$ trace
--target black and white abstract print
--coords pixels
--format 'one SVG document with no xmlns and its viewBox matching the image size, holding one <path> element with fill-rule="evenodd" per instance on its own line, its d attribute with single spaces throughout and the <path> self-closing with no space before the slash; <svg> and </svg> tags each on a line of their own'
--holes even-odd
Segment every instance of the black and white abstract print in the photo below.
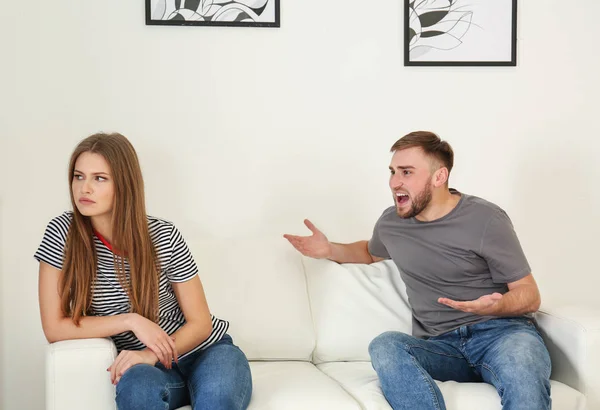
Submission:
<svg viewBox="0 0 600 410">
<path fill-rule="evenodd" d="M 276 13 L 279 0 L 150 0 L 151 21 L 165 21 L 185 23 L 200 23 L 200 25 L 209 25 L 213 23 L 242 23 L 239 25 L 248 25 L 264 23 L 276 23 Z"/>
<path fill-rule="evenodd" d="M 462 45 L 462 38 L 476 25 L 473 21 L 473 12 L 469 7 L 469 1 L 459 0 L 415 0 L 409 3 L 409 43 L 411 59 L 415 59 L 435 49 L 442 50 L 452 50 Z"/>
<path fill-rule="evenodd" d="M 516 21 L 517 0 L 405 0 L 405 65 L 458 65 L 516 65 Z"/>
</svg>

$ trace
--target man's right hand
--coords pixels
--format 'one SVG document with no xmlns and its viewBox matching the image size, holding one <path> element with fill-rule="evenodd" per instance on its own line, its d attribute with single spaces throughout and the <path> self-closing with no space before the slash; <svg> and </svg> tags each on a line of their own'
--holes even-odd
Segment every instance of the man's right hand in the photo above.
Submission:
<svg viewBox="0 0 600 410">
<path fill-rule="evenodd" d="M 319 230 L 307 219 L 305 219 L 304 223 L 313 234 L 310 236 L 300 236 L 285 234 L 284 237 L 301 253 L 306 256 L 318 259 L 327 258 L 331 258 L 332 254 L 332 248 L 331 244 L 325 235 Z"/>
</svg>

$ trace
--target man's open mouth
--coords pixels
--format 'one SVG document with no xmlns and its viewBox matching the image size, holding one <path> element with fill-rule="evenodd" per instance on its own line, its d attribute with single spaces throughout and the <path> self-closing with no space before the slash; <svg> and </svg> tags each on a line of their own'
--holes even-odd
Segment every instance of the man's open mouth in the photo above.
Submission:
<svg viewBox="0 0 600 410">
<path fill-rule="evenodd" d="M 396 200 L 399 205 L 401 205 L 405 204 L 409 201 L 409 197 L 408 194 L 402 193 L 396 193 Z"/>
</svg>

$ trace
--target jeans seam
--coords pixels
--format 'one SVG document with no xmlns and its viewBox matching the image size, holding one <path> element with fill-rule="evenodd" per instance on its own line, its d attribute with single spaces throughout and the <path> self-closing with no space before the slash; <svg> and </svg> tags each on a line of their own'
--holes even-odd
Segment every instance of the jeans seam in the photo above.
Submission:
<svg viewBox="0 0 600 410">
<path fill-rule="evenodd" d="M 442 353 L 417 345 L 412 345 L 406 344 L 406 346 L 410 349 L 416 349 L 416 348 L 424 350 L 431 353 L 448 357 L 456 358 L 460 359 L 464 359 L 465 357 L 461 355 L 454 355 L 450 354 Z"/>
<path fill-rule="evenodd" d="M 478 364 L 478 366 L 480 366 L 484 368 L 490 372 L 498 385 L 499 386 L 497 388 L 501 398 L 504 392 L 504 388 L 500 380 L 493 370 L 489 365 L 485 363 Z"/>
<path fill-rule="evenodd" d="M 411 355 L 411 358 L 414 364 L 421 374 L 423 380 L 427 385 L 431 394 L 433 397 L 433 403 L 436 409 L 437 410 L 441 410 L 441 409 L 437 395 L 431 383 L 431 376 L 426 372 L 422 368 L 417 361 L 415 357 Z"/>
<path fill-rule="evenodd" d="M 165 387 L 169 389 L 174 388 L 180 388 L 185 387 L 185 382 L 180 382 L 178 383 L 167 383 L 166 382 Z"/>
<path fill-rule="evenodd" d="M 161 398 L 163 401 L 165 410 L 169 410 L 170 394 L 169 388 L 165 385 L 165 386 L 161 394 Z"/>
<path fill-rule="evenodd" d="M 187 383 L 189 391 L 190 399 L 190 403 L 192 407 L 192 409 L 194 409 L 195 403 L 195 393 L 193 385 L 193 383 Z"/>
<path fill-rule="evenodd" d="M 243 405 L 248 392 L 249 387 L 251 384 L 251 377 L 246 384 L 245 389 L 242 396 L 241 395 L 241 400 L 239 404 L 238 409 L 242 410 L 243 409 Z"/>
</svg>

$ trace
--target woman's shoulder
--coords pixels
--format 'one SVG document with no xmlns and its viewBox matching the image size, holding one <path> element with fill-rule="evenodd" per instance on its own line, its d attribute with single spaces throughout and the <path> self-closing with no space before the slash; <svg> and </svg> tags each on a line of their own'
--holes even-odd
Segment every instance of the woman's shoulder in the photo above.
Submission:
<svg viewBox="0 0 600 410">
<path fill-rule="evenodd" d="M 154 243 L 160 245 L 166 242 L 170 243 L 173 236 L 177 231 L 174 224 L 172 222 L 165 219 L 147 215 L 149 233 Z"/>
<path fill-rule="evenodd" d="M 51 219 L 47 226 L 41 242 L 34 256 L 35 259 L 39 261 L 43 261 L 60 270 L 62 269 L 64 249 L 70 225 L 73 218 L 73 213 L 68 211 Z"/>
<path fill-rule="evenodd" d="M 153 216 L 147 215 L 148 224 L 150 232 L 156 231 L 159 230 L 171 230 L 174 228 L 174 224 L 170 221 L 165 219 Z"/>
<path fill-rule="evenodd" d="M 61 236 L 67 237 L 66 236 L 73 219 L 73 211 L 66 211 L 61 214 L 55 217 L 50 220 L 47 226 L 47 231 L 53 231 L 56 233 L 62 234 Z"/>
</svg>

